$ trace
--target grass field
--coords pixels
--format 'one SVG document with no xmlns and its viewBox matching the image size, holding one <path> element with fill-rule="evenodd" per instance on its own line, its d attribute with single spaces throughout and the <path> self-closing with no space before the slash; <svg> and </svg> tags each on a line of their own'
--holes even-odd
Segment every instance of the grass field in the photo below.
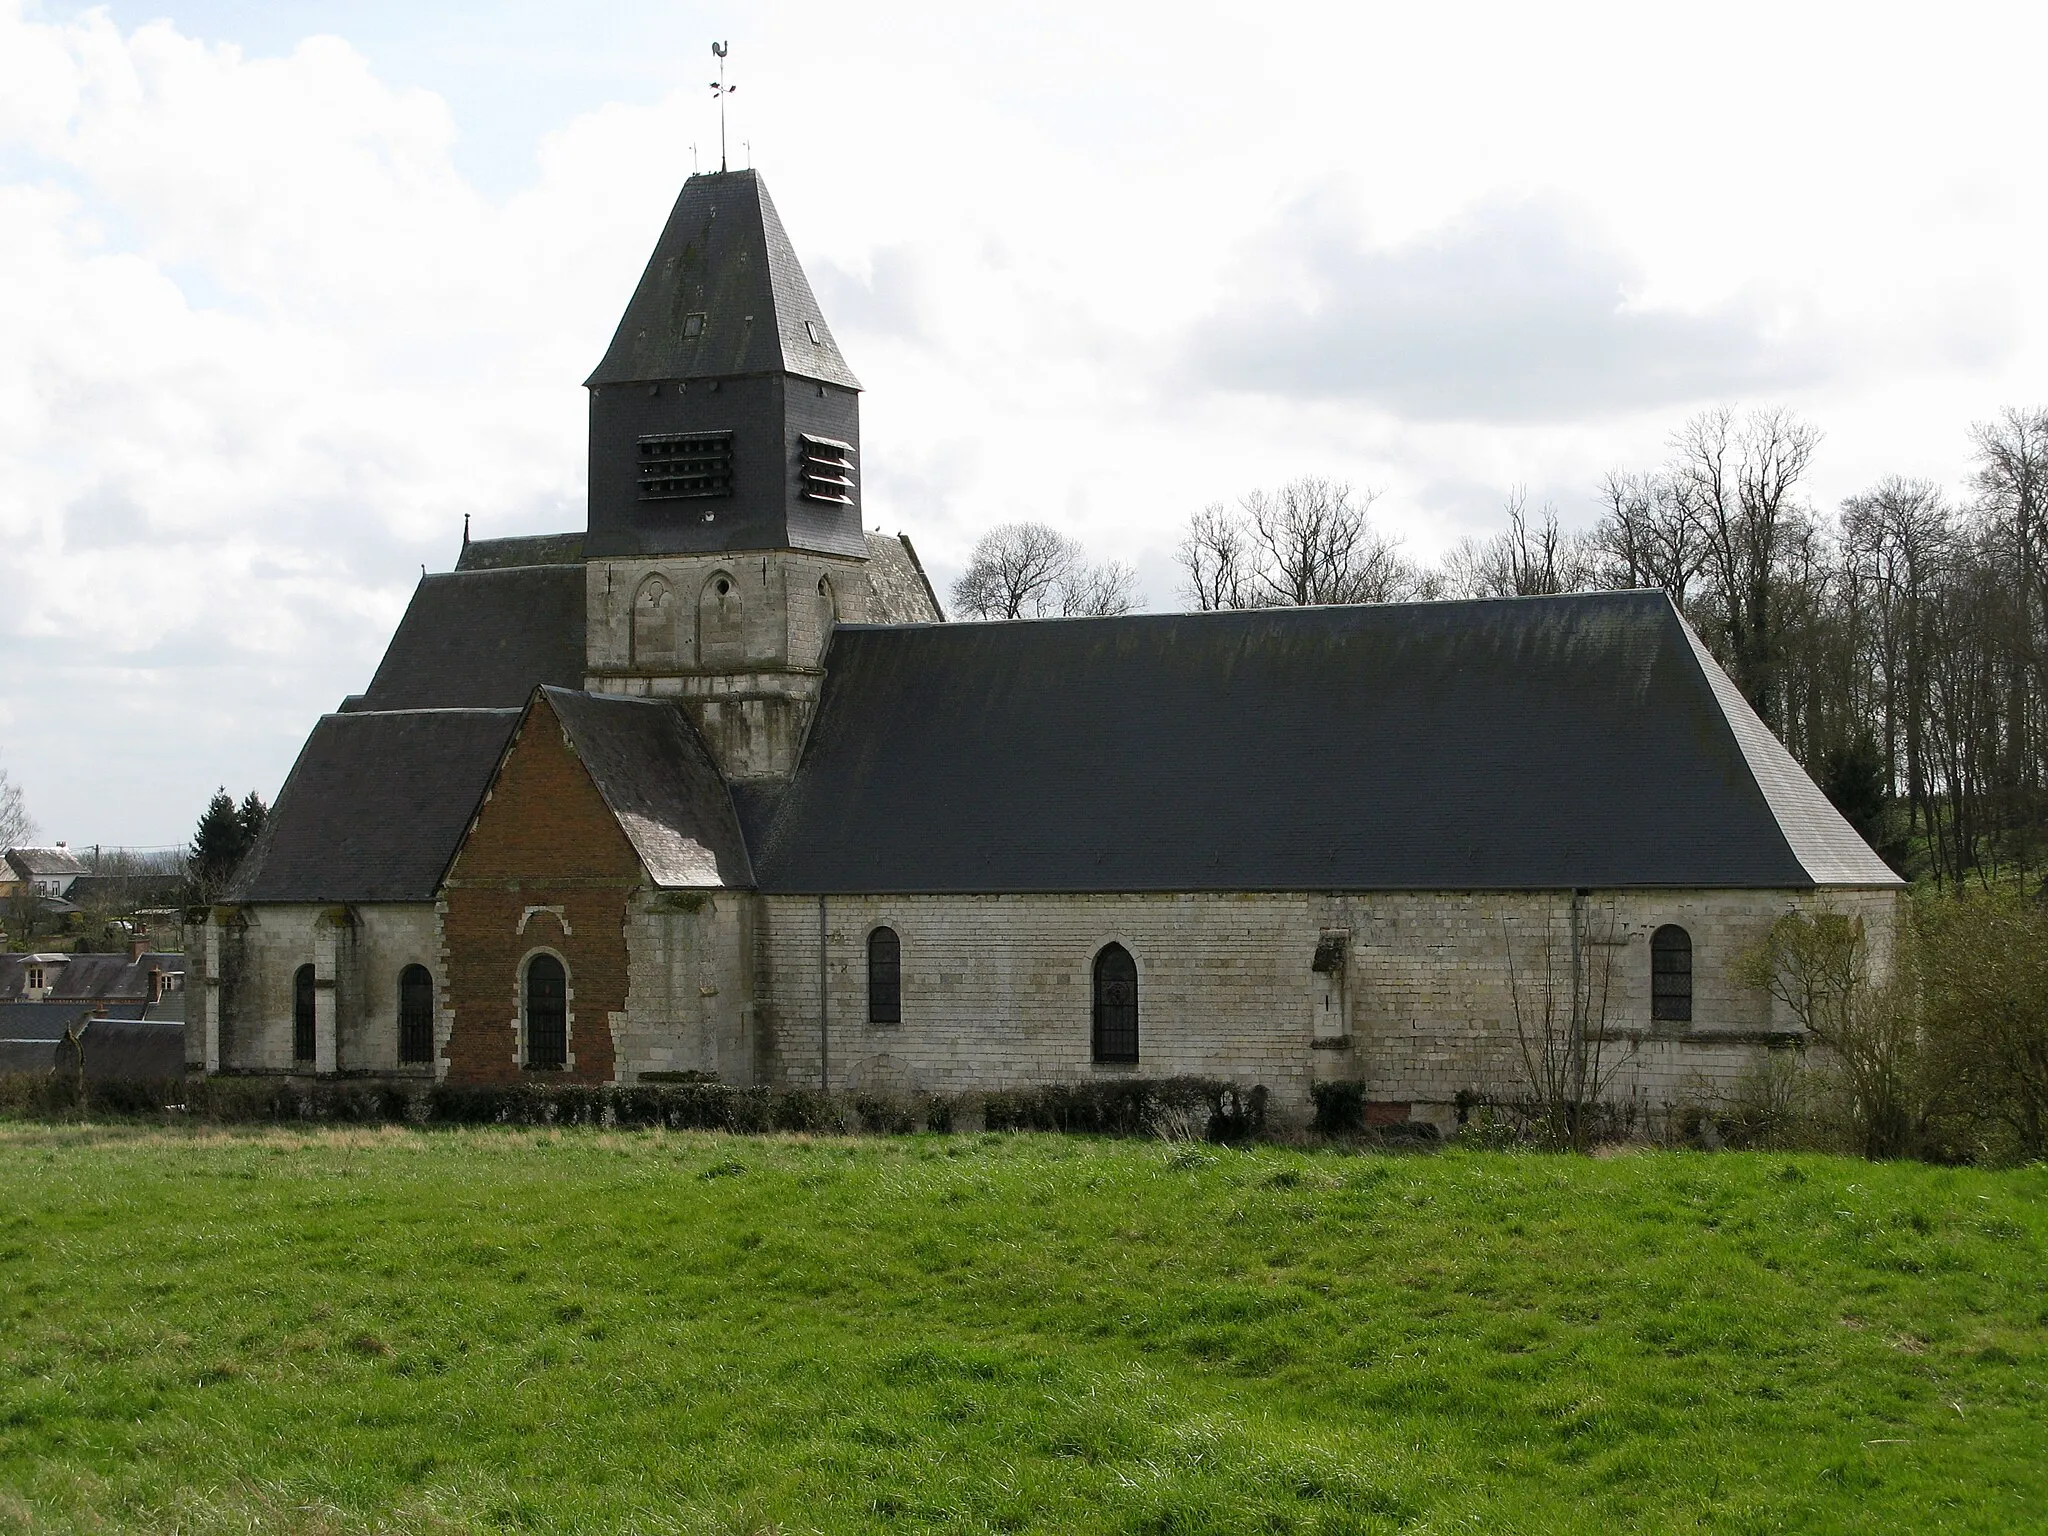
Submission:
<svg viewBox="0 0 2048 1536">
<path fill-rule="evenodd" d="M 1456 1152 L 1418 1157 L 1201 1149 L 1028 1136 L 803 1141 L 585 1132 L 166 1133 L 17 1126 L 0 1130 L 0 1530 L 1253 1531 L 2011 1531 L 2048 1528 L 2048 1169 L 1984 1172 L 1771 1155 L 1640 1154 L 1595 1160 Z"/>
</svg>

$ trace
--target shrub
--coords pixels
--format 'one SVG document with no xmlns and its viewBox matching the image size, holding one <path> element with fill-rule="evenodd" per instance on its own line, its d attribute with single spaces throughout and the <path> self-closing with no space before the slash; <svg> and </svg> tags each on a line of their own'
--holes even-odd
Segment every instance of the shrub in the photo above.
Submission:
<svg viewBox="0 0 2048 1536">
<path fill-rule="evenodd" d="M 2048 1158 L 2048 909 L 2011 891 L 1924 897 L 1915 905 L 1911 962 L 1922 997 L 1926 1078 L 1934 1108 L 1953 1150 L 2034 1160 Z"/>
<path fill-rule="evenodd" d="M 1311 1129 L 1319 1134 L 1332 1136 L 1356 1133 L 1363 1125 L 1366 1091 L 1364 1083 L 1352 1081 L 1319 1081 L 1311 1084 L 1311 1095 L 1315 1108 Z"/>
</svg>

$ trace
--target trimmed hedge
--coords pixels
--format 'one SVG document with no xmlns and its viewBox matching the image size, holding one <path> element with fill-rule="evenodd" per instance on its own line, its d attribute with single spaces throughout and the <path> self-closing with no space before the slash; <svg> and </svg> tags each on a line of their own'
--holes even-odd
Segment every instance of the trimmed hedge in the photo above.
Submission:
<svg viewBox="0 0 2048 1536">
<path fill-rule="evenodd" d="M 1262 1085 L 1246 1090 L 1226 1081 L 1182 1076 L 1169 1079 L 1129 1079 L 1077 1084 L 1051 1084 L 1029 1089 L 989 1093 L 983 1096 L 984 1121 L 988 1130 L 1030 1130 L 1127 1136 L 1159 1134 L 1226 1142 L 1248 1140 L 1264 1133 L 1268 1093 Z"/>
<path fill-rule="evenodd" d="M 0 1075 L 0 1115 L 20 1118 L 185 1115 L 215 1123 L 335 1122 L 692 1129 L 739 1133 L 908 1134 L 921 1128 L 945 1134 L 966 1118 L 974 1096 L 862 1094 L 849 1098 L 800 1089 L 740 1088 L 708 1079 L 611 1086 L 522 1082 L 497 1087 L 227 1077 L 81 1083 L 74 1076 L 47 1074 Z M 1268 1091 L 1210 1079 L 1177 1078 L 1052 1085 L 980 1095 L 986 1129 L 1240 1141 L 1264 1134 Z"/>
</svg>

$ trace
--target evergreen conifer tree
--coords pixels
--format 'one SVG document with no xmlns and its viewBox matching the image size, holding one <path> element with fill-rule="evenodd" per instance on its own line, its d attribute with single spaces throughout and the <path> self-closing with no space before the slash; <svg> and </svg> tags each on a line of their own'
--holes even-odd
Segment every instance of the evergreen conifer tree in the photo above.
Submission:
<svg viewBox="0 0 2048 1536">
<path fill-rule="evenodd" d="M 190 851 L 188 866 L 200 900 L 210 902 L 225 888 L 248 845 L 248 838 L 234 802 L 222 786 L 215 792 L 200 820 Z"/>
</svg>

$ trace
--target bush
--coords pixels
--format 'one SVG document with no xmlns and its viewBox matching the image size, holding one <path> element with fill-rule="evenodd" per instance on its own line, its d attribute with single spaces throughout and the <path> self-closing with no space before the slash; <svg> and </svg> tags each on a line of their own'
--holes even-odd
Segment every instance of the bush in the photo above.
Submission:
<svg viewBox="0 0 2048 1536">
<path fill-rule="evenodd" d="M 1912 964 L 1921 994 L 1926 1083 L 1943 1150 L 1949 1154 L 2033 1160 L 2048 1158 L 2048 909 L 2009 891 L 1924 897 L 1915 904 Z"/>
<path fill-rule="evenodd" d="M 218 1077 L 88 1084 L 83 1105 L 76 1076 L 39 1073 L 0 1076 L 0 1115 L 34 1118 L 97 1115 L 158 1118 L 170 1110 L 222 1124 L 301 1122 L 406 1123 L 454 1126 L 496 1125 L 839 1134 L 854 1126 L 870 1134 L 909 1134 L 922 1124 L 934 1133 L 952 1131 L 961 1107 L 957 1097 L 863 1095 L 847 1100 L 808 1089 L 737 1088 L 706 1077 L 611 1086 L 525 1080 L 497 1085 L 413 1085 L 278 1077 Z M 1160 1135 L 1225 1142 L 1253 1139 L 1264 1133 L 1268 1091 L 1205 1079 L 1181 1078 L 1040 1087 L 985 1095 L 986 1128 L 1114 1135 Z"/>
<path fill-rule="evenodd" d="M 1319 1081 L 1311 1084 L 1311 1095 L 1315 1108 L 1311 1129 L 1318 1134 L 1333 1136 L 1357 1133 L 1363 1127 L 1366 1092 L 1364 1083 L 1352 1081 Z"/>
<path fill-rule="evenodd" d="M 1167 1079 L 1122 1079 L 1099 1083 L 1056 1084 L 984 1095 L 984 1124 L 989 1131 L 1030 1130 L 1126 1136 L 1170 1134 L 1173 1129 L 1186 1124 L 1204 1139 L 1226 1143 L 1250 1139 L 1264 1133 L 1268 1094 L 1262 1085 L 1246 1090 L 1219 1080 L 1186 1077 Z"/>
</svg>

